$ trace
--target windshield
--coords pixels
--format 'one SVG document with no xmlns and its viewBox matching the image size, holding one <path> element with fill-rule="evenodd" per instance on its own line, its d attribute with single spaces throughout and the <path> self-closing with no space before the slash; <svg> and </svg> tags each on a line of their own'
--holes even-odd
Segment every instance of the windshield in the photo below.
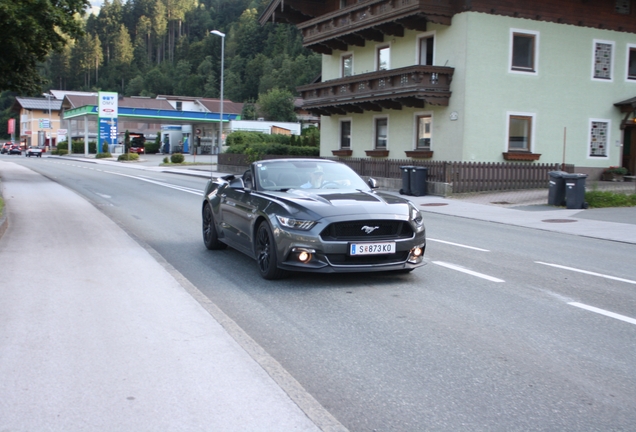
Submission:
<svg viewBox="0 0 636 432">
<path fill-rule="evenodd" d="M 369 190 L 369 186 L 354 171 L 344 164 L 318 160 L 312 161 L 304 160 L 300 161 L 288 160 L 290 161 L 260 162 L 256 164 L 256 180 L 260 190 L 315 189 L 352 189 Z"/>
</svg>

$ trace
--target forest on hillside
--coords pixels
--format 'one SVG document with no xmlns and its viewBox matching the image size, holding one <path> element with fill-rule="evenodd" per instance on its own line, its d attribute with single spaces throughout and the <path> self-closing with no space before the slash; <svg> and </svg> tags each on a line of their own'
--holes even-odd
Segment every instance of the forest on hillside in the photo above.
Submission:
<svg viewBox="0 0 636 432">
<path fill-rule="evenodd" d="M 262 27 L 257 20 L 270 0 L 105 0 L 98 14 L 83 16 L 84 36 L 76 40 L 69 40 L 63 52 L 50 54 L 46 62 L 41 65 L 41 73 L 50 83 L 46 90 L 112 91 L 128 96 L 155 96 L 159 94 L 216 98 L 220 96 L 221 46 L 223 38 L 209 34 L 213 29 L 225 33 L 224 60 L 224 99 L 252 104 L 267 95 L 274 93 L 279 96 L 296 95 L 296 87 L 312 82 L 320 73 L 321 56 L 302 47 L 302 37 L 294 26 L 268 23 Z M 3 92 L 0 96 L 0 136 L 6 137 L 7 119 L 17 115 L 9 110 L 16 96 L 35 96 Z"/>
</svg>

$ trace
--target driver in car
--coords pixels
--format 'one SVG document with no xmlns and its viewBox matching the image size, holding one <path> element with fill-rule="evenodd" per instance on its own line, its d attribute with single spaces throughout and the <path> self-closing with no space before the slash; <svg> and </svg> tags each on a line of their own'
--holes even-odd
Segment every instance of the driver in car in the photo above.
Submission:
<svg viewBox="0 0 636 432">
<path fill-rule="evenodd" d="M 322 186 L 323 182 L 323 173 L 319 166 L 318 168 L 311 173 L 309 181 L 301 185 L 301 188 L 319 188 Z"/>
</svg>

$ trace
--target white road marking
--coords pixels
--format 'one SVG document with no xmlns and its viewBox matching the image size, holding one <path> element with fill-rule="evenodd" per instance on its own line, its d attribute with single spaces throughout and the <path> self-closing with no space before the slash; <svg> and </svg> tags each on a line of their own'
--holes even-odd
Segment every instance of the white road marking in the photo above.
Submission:
<svg viewBox="0 0 636 432">
<path fill-rule="evenodd" d="M 104 172 L 112 174 L 131 178 L 165 187 L 201 196 L 203 195 L 203 191 L 191 188 L 173 185 L 171 184 L 153 180 L 137 176 L 134 176 L 115 172 L 105 171 Z"/>
<path fill-rule="evenodd" d="M 465 248 L 480 251 L 487 252 L 491 252 L 488 250 L 484 249 L 470 246 L 451 242 L 437 239 L 429 238 L 426 240 L 430 241 L 442 243 L 446 244 Z"/>
<path fill-rule="evenodd" d="M 535 261 L 535 263 L 554 267 L 581 273 L 599 277 L 628 283 L 632 284 L 636 284 L 636 281 L 612 276 L 598 273 L 575 268 L 548 263 L 543 262 Z"/>
<path fill-rule="evenodd" d="M 580 303 L 576 302 L 569 302 L 568 304 L 572 306 L 576 307 L 596 313 L 616 319 L 632 324 L 636 325 L 636 319 L 631 318 L 623 315 L 618 314 L 598 308 Z"/>
<path fill-rule="evenodd" d="M 444 262 L 438 261 L 431 261 L 435 264 L 451 269 L 484 279 L 494 282 L 499 282 L 497 283 L 505 282 L 504 280 L 470 270 L 464 268 L 456 265 Z"/>
</svg>

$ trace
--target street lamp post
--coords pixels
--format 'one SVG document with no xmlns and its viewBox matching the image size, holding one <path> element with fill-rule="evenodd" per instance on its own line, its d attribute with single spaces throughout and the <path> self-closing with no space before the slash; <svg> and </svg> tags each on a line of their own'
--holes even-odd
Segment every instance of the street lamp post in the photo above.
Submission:
<svg viewBox="0 0 636 432">
<path fill-rule="evenodd" d="M 224 46 L 225 34 L 217 30 L 214 30 L 210 33 L 219 36 L 222 38 L 221 61 L 221 70 L 220 93 L 220 116 L 219 129 L 216 154 L 219 154 L 220 152 L 222 140 L 223 126 L 223 114 L 224 92 Z"/>
</svg>

